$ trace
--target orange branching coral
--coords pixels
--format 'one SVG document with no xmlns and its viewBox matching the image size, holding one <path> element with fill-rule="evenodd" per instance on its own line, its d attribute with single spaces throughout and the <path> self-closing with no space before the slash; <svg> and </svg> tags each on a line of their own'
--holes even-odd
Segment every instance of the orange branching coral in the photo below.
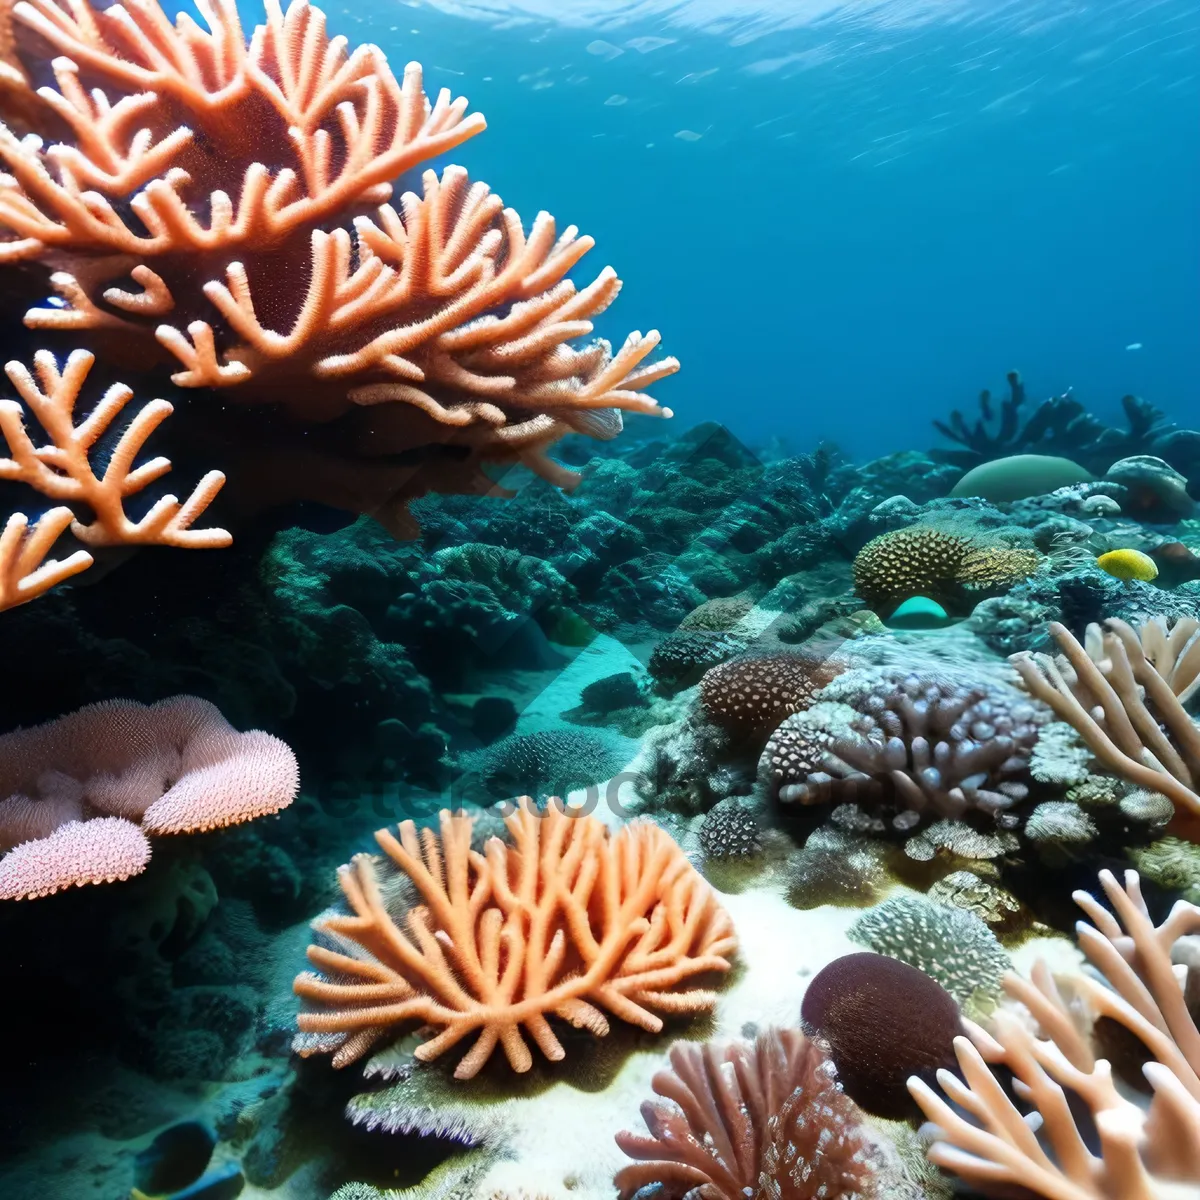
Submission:
<svg viewBox="0 0 1200 1200">
<path fill-rule="evenodd" d="M 621 1149 L 637 1162 L 619 1170 L 614 1181 L 623 1200 L 656 1183 L 664 1200 L 742 1200 L 749 1196 L 782 1200 L 863 1200 L 877 1194 L 876 1166 L 857 1106 L 840 1090 L 831 1060 L 798 1030 L 768 1030 L 753 1043 L 739 1041 L 725 1046 L 676 1043 L 670 1051 L 671 1068 L 654 1075 L 653 1089 L 662 1099 L 641 1106 L 650 1136 L 621 1132 L 616 1139 Z"/>
<path fill-rule="evenodd" d="M 74 514 L 68 507 L 57 507 L 45 513 L 30 528 L 27 516 L 15 512 L 8 519 L 0 536 L 0 611 L 22 604 L 39 596 L 51 588 L 92 565 L 93 557 L 84 550 L 76 551 L 64 559 L 46 561 L 46 556 L 57 540 L 73 522 Z"/>
<path fill-rule="evenodd" d="M 40 92 L 74 139 L 53 146 L 0 129 L 0 157 L 10 174 L 0 177 L 0 262 L 36 260 L 50 267 L 62 306 L 31 309 L 25 320 L 32 327 L 120 333 L 122 345 L 139 336 L 175 358 L 179 386 L 227 388 L 242 402 L 278 401 L 305 419 L 332 419 L 358 405 L 400 409 L 400 419 L 373 423 L 371 453 L 390 453 L 451 441 L 504 461 L 521 460 L 560 483 L 570 475 L 544 458 L 544 447 L 571 430 L 609 437 L 619 428 L 611 409 L 668 414 L 641 390 L 679 367 L 674 358 L 645 364 L 658 332 L 633 333 L 616 355 L 603 340 L 573 349 L 621 287 L 610 267 L 580 291 L 566 276 L 594 243 L 541 212 L 527 235 L 517 214 L 459 167 L 423 174 L 423 194 L 405 193 L 393 207 L 391 179 L 481 132 L 486 122 L 443 89 L 432 105 L 424 93 L 420 65 L 411 62 L 398 82 L 380 49 L 327 36 L 323 12 L 302 0 L 266 0 L 266 18 L 247 43 L 233 0 L 200 4 L 208 30 L 181 14 L 172 26 L 156 0 L 132 0 L 100 11 L 86 0 L 23 0 L 12 10 L 21 34 L 51 56 L 56 86 Z"/>
<path fill-rule="evenodd" d="M 376 834 L 380 847 L 411 883 L 421 899 L 402 912 L 403 898 L 381 881 L 376 858 L 360 854 L 338 874 L 353 916 L 324 916 L 314 927 L 327 944 L 313 944 L 307 956 L 322 974 L 302 973 L 294 991 L 321 1009 L 299 1015 L 301 1053 L 332 1052 L 335 1067 L 352 1063 L 404 1023 L 420 1022 L 441 1030 L 414 1052 L 428 1062 L 471 1035 L 477 1039 L 454 1073 L 459 1079 L 474 1077 L 500 1044 L 514 1071 L 529 1071 L 533 1059 L 522 1029 L 549 1060 L 560 1061 L 566 1053 L 547 1019 L 551 1015 L 603 1037 L 610 1027 L 601 1009 L 653 1033 L 664 1025 L 661 1015 L 706 1011 L 716 1003 L 713 991 L 681 986 L 700 975 L 728 972 L 736 944 L 731 922 L 709 887 L 667 833 L 651 823 L 633 823 L 612 837 L 599 820 L 552 804 L 539 814 L 526 799 L 506 821 L 511 844 L 492 838 L 482 854 L 471 849 L 471 818 L 442 811 L 440 836 L 404 821 L 398 841 L 387 829 Z"/>
<path fill-rule="evenodd" d="M 91 555 L 79 550 L 61 562 L 42 563 L 48 550 L 69 525 L 74 538 L 90 547 L 157 544 L 186 548 L 217 548 L 230 545 L 231 535 L 223 529 L 192 529 L 192 525 L 212 501 L 226 479 L 220 471 L 208 472 L 183 504 L 170 494 L 161 498 L 137 521 L 125 512 L 125 501 L 171 470 L 170 460 L 160 456 L 135 467 L 134 462 L 155 429 L 174 411 L 165 400 L 151 400 L 136 413 L 113 446 L 102 474 L 97 474 L 88 457 L 132 398 L 131 389 L 114 383 L 86 417 L 77 420 L 76 405 L 94 358 L 85 351 L 73 351 L 62 370 L 52 354 L 43 350 L 35 356 L 33 373 L 20 362 L 10 361 L 4 369 L 24 402 L 0 399 L 0 431 L 11 457 L 0 459 L 0 479 L 24 483 L 50 499 L 88 510 L 84 517 L 63 506 L 50 510 L 27 532 L 27 519 L 19 513 L 11 517 L 0 540 L 0 610 L 24 602 L 92 564 Z M 26 427 L 26 416 L 32 414 L 49 440 L 37 446 Z"/>
</svg>

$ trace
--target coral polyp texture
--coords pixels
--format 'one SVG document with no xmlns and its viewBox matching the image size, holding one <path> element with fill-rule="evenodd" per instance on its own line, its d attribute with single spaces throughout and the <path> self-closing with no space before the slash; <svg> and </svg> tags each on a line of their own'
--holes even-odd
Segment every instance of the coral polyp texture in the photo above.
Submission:
<svg viewBox="0 0 1200 1200">
<path fill-rule="evenodd" d="M 654 824 L 634 822 L 612 836 L 599 820 L 552 803 L 540 814 L 526 800 L 505 821 L 510 841 L 491 838 L 482 854 L 471 848 L 472 818 L 442 811 L 439 834 L 404 821 L 397 838 L 386 829 L 375 835 L 390 864 L 408 877 L 408 897 L 383 876 L 374 857 L 360 854 L 338 874 L 351 915 L 326 915 L 313 925 L 318 937 L 307 955 L 320 974 L 305 972 L 295 980 L 295 991 L 315 1009 L 298 1015 L 300 1054 L 331 1053 L 338 1067 L 354 1062 L 407 1024 L 438 1029 L 414 1051 L 418 1060 L 431 1061 L 469 1037 L 476 1040 L 454 1071 L 460 1080 L 475 1076 L 499 1045 L 515 1072 L 529 1071 L 533 1061 L 526 1034 L 551 1062 L 566 1056 L 550 1016 L 602 1037 L 610 1031 L 605 1011 L 643 1030 L 659 1032 L 665 1015 L 696 1014 L 714 1007 L 716 992 L 691 983 L 728 972 L 736 946 L 732 923 L 713 892 L 670 836 Z"/>
<path fill-rule="evenodd" d="M 361 405 L 375 410 L 359 435 L 373 457 L 455 443 L 471 460 L 520 461 L 559 483 L 574 477 L 545 458 L 545 447 L 570 430 L 611 438 L 620 428 L 619 409 L 667 415 L 642 389 L 678 368 L 674 358 L 645 363 L 660 339 L 656 331 L 631 334 L 617 353 L 602 339 L 574 348 L 621 288 L 611 267 L 580 289 L 567 276 L 594 242 L 542 212 L 527 234 L 518 215 L 458 165 L 423 173 L 421 187 L 392 204 L 394 179 L 479 134 L 486 122 L 444 88 L 431 102 L 415 62 L 396 80 L 381 50 L 328 35 L 322 10 L 301 0 L 267 0 L 265 21 L 246 39 L 234 0 L 200 5 L 208 29 L 183 13 L 172 24 L 156 0 L 101 7 L 84 0 L 23 0 L 11 10 L 17 52 L 55 80 L 38 93 L 48 110 L 46 138 L 0 129 L 0 262 L 41 264 L 58 303 L 28 310 L 26 325 L 83 334 L 115 355 L 154 353 L 175 366 L 178 386 L 220 388 L 239 404 L 277 402 L 303 420 L 331 420 Z M 444 485 L 471 490 L 460 467 L 443 473 Z M 425 478 L 409 495 L 434 486 Z"/>
<path fill-rule="evenodd" d="M 1193 1013 L 1197 967 L 1187 955 L 1172 955 L 1200 930 L 1200 908 L 1181 900 L 1157 927 L 1144 901 L 1137 872 L 1127 871 L 1123 883 L 1105 870 L 1099 876 L 1111 910 L 1085 891 L 1073 896 L 1090 920 L 1077 925 L 1080 946 L 1093 968 L 1055 977 L 1041 961 L 1028 979 L 1010 973 L 1003 982 L 1015 1010 L 1000 1010 L 988 1031 L 970 1023 L 954 1043 L 962 1078 L 948 1070 L 939 1071 L 938 1083 L 946 1099 L 922 1079 L 910 1080 L 911 1093 L 935 1128 L 929 1157 L 985 1195 L 1010 1196 L 1014 1189 L 1057 1200 L 1140 1200 L 1195 1195 L 1200 1186 L 1200 1033 Z M 1100 1021 L 1136 1039 L 1149 1102 L 1137 1103 L 1115 1077 L 1124 1063 L 1099 1057 L 1098 1041 L 1112 1038 Z M 1025 1118 L 993 1074 L 993 1067 L 1013 1074 L 1017 1093 L 1036 1114 L 1034 1122 Z"/>
<path fill-rule="evenodd" d="M 919 814 L 929 811 L 943 817 L 958 817 L 970 807 L 997 813 L 1027 798 L 1029 760 L 1040 729 L 1051 715 L 1041 705 L 1029 702 L 1013 689 L 990 688 L 888 668 L 876 673 L 848 675 L 822 693 L 823 700 L 836 694 L 849 704 L 848 728 L 836 735 L 819 728 L 820 712 L 795 714 L 780 726 L 765 749 L 760 769 L 778 789 L 781 801 L 809 804 L 840 797 L 868 799 L 877 794 L 882 783 L 888 785 L 898 807 Z"/>
<path fill-rule="evenodd" d="M 749 1196 L 789 1200 L 864 1200 L 878 1194 L 873 1148 L 856 1106 L 843 1094 L 830 1059 L 798 1030 L 767 1030 L 753 1042 L 737 1041 L 727 1045 L 676 1043 L 670 1051 L 670 1069 L 657 1072 L 651 1085 L 661 1099 L 644 1103 L 641 1110 L 650 1136 L 624 1132 L 617 1135 L 618 1146 L 637 1163 L 622 1168 L 614 1178 L 621 1200 L 629 1200 L 651 1184 L 665 1200 L 742 1200 Z"/>
<path fill-rule="evenodd" d="M 1200 669 L 1199 623 L 1189 617 L 1169 626 L 1164 620 L 1151 620 L 1136 630 L 1122 620 L 1108 619 L 1103 630 L 1097 625 L 1088 626 L 1083 646 L 1062 623 L 1052 622 L 1048 627 L 1060 650 L 1059 656 L 1021 652 L 1011 659 L 1030 694 L 1051 707 L 1057 717 L 1073 727 L 1102 767 L 1137 786 L 1166 796 L 1177 810 L 1176 831 L 1200 841 L 1200 731 L 1182 703 L 1194 694 Z"/>
<path fill-rule="evenodd" d="M 969 611 L 976 601 L 1012 587 L 1035 572 L 1041 559 L 1035 550 L 1023 547 L 988 543 L 977 536 L 961 534 L 931 527 L 915 527 L 883 533 L 866 544 L 854 559 L 853 570 L 856 593 L 886 616 L 903 601 L 914 596 L 928 597 L 952 612 Z"/>
<path fill-rule="evenodd" d="M 25 515 L 13 514 L 0 541 L 0 610 L 28 601 L 92 564 L 92 556 L 81 548 L 62 561 L 44 562 L 45 555 L 68 527 L 76 540 L 88 547 L 155 544 L 187 548 L 221 548 L 231 544 L 231 535 L 221 528 L 195 529 L 191 525 L 204 513 L 226 480 L 221 471 L 208 471 L 183 504 L 173 495 L 162 496 L 136 521 L 126 513 L 125 501 L 171 471 L 171 462 L 161 455 L 135 466 L 134 462 L 155 430 L 174 410 L 165 400 L 150 400 L 135 413 L 115 442 L 104 447 L 105 466 L 100 474 L 90 460 L 134 394 L 120 383 L 110 386 L 85 418 L 75 410 L 95 357 L 76 349 L 62 366 L 48 350 L 35 354 L 33 372 L 17 360 L 6 364 L 5 371 L 24 403 L 0 399 L 0 431 L 11 457 L 0 459 L 0 479 L 22 483 L 61 505 L 46 513 L 30 529 Z M 26 423 L 31 416 L 48 439 L 36 445 Z"/>
<path fill-rule="evenodd" d="M 844 669 L 844 664 L 818 656 L 794 652 L 736 658 L 713 667 L 704 674 L 700 689 L 701 704 L 707 717 L 742 738 L 765 737 L 788 716 L 809 706 L 818 692 Z"/>
<path fill-rule="evenodd" d="M 16 899 L 43 896 L 71 886 L 125 879 L 145 869 L 150 857 L 149 836 L 194 832 L 231 825 L 280 811 L 292 802 L 300 786 L 296 759 L 285 743 L 261 731 L 237 732 L 212 704 L 193 696 L 179 696 L 148 706 L 125 700 L 105 701 L 47 723 L 0 736 L 0 847 L 0 899 Z"/>
</svg>

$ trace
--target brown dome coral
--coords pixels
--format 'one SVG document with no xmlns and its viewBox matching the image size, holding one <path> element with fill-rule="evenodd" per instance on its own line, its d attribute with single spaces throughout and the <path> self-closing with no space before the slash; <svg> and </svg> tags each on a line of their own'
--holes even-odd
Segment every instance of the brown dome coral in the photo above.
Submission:
<svg viewBox="0 0 1200 1200">
<path fill-rule="evenodd" d="M 621 288 L 611 267 L 580 289 L 567 276 L 594 243 L 541 212 L 527 234 L 518 215 L 459 166 L 424 173 L 421 188 L 392 202 L 393 180 L 480 133 L 485 120 L 445 90 L 430 102 L 415 62 L 396 80 L 381 50 L 328 36 L 322 11 L 303 1 L 266 0 L 266 20 L 247 39 L 233 0 L 203 5 L 207 30 L 183 14 L 172 24 L 156 0 L 108 6 L 83 0 L 24 0 L 11 9 L 17 59 L 55 82 L 39 92 L 58 143 L 0 128 L 0 263 L 40 264 L 60 298 L 25 314 L 29 327 L 73 331 L 115 359 L 173 362 L 178 386 L 220 388 L 240 404 L 277 403 L 298 419 L 328 421 L 357 412 L 345 444 L 368 459 L 454 444 L 463 460 L 450 466 L 420 455 L 374 482 L 381 504 L 435 489 L 471 491 L 482 484 L 479 462 L 520 461 L 560 483 L 574 477 L 545 458 L 546 447 L 569 431 L 610 438 L 620 429 L 619 409 L 666 414 L 642 389 L 679 366 L 673 358 L 644 364 L 660 337 L 634 332 L 616 354 L 603 339 L 575 348 Z"/>
<path fill-rule="evenodd" d="M 787 717 L 811 704 L 817 692 L 833 680 L 844 668 L 843 664 L 821 656 L 792 652 L 740 657 L 711 668 L 702 678 L 700 701 L 706 716 L 712 721 L 728 729 L 738 737 L 751 740 L 767 735 Z"/>
<path fill-rule="evenodd" d="M 856 591 L 863 599 L 886 615 L 907 598 L 919 595 L 935 600 L 949 611 L 967 612 L 982 597 L 1008 588 L 1036 571 L 1041 558 L 1033 549 L 982 542 L 979 538 L 929 527 L 916 527 L 884 533 L 866 544 L 854 559 L 853 572 Z"/>
</svg>

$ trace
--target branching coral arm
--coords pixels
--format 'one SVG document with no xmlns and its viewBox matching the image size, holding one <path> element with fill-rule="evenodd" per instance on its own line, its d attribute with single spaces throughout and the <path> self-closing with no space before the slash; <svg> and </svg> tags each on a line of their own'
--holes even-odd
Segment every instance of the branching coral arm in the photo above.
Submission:
<svg viewBox="0 0 1200 1200">
<path fill-rule="evenodd" d="M 1050 706 L 1058 717 L 1075 728 L 1094 755 L 1104 765 L 1129 781 L 1168 797 L 1181 814 L 1200 815 L 1200 797 L 1189 785 L 1163 770 L 1156 769 L 1121 749 L 1078 699 L 1054 662 L 1046 657 L 1036 660 L 1026 652 L 1012 656 L 1010 660 L 1030 693 Z M 1083 653 L 1081 662 L 1071 661 L 1088 690 L 1098 694 L 1113 691 L 1091 659 Z M 1081 648 L 1066 628 L 1054 622 L 1049 628 L 1063 648 Z M 1133 733 L 1127 716 L 1122 716 L 1126 727 Z M 1130 697 L 1130 703 L 1141 703 L 1136 697 Z M 1139 744 L 1137 753 L 1143 752 Z"/>
<path fill-rule="evenodd" d="M 1105 622 L 1111 632 L 1106 637 L 1114 654 L 1118 646 L 1134 678 L 1145 690 L 1145 694 L 1177 743 L 1186 765 L 1185 769 L 1194 783 L 1200 776 L 1200 730 L 1191 719 L 1171 684 L 1147 658 L 1142 644 L 1134 630 L 1125 622 L 1114 618 Z M 1158 726 L 1151 716 L 1151 720 L 1157 732 Z"/>
<path fill-rule="evenodd" d="M 552 1062 L 566 1055 L 546 1017 L 552 1014 L 603 1037 L 609 1028 L 597 1004 L 644 1029 L 658 1031 L 663 1022 L 647 1005 L 665 1012 L 695 1012 L 713 1004 L 711 992 L 673 990 L 695 973 L 728 971 L 734 947 L 728 922 L 709 889 L 665 832 L 654 829 L 653 853 L 641 853 L 649 833 L 626 830 L 612 838 L 599 821 L 554 807 L 541 816 L 523 807 L 507 819 L 510 844 L 491 839 L 483 856 L 470 849 L 470 819 L 442 814 L 442 840 L 405 822 L 398 839 L 386 831 L 377 836 L 387 856 L 406 874 L 424 902 L 408 911 L 403 934 L 383 902 L 372 860 L 362 857 L 341 873 L 342 887 L 354 915 L 324 917 L 322 929 L 362 946 L 382 970 L 349 964 L 323 947 L 311 947 L 310 961 L 331 971 L 328 979 L 302 974 L 294 989 L 323 1008 L 299 1015 L 301 1031 L 343 1035 L 332 1047 L 322 1044 L 308 1050 L 334 1049 L 338 1066 L 361 1053 L 360 1033 L 420 1018 L 440 1030 L 414 1052 L 426 1062 L 473 1034 L 476 1040 L 454 1072 L 460 1079 L 476 1075 L 498 1045 L 517 1072 L 533 1065 L 526 1034 Z M 630 943 L 656 928 L 656 942 L 671 945 L 675 961 L 625 977 L 623 967 Z M 678 862 L 698 881 L 687 897 L 703 911 L 702 921 L 678 912 L 666 891 L 679 883 Z M 388 971 L 411 985 L 415 995 L 387 990 L 398 985 Z M 568 970 L 567 949 L 573 945 L 581 968 Z"/>
<path fill-rule="evenodd" d="M 1053 980 L 1044 964 L 1038 964 L 1031 984 L 1008 975 L 1004 990 L 1026 1004 L 1041 1030 L 1038 1037 L 1014 1014 L 1000 1012 L 990 1033 L 967 1023 L 969 1038 L 955 1042 L 965 1083 L 944 1071 L 938 1081 L 956 1109 L 916 1078 L 908 1086 L 927 1117 L 938 1125 L 930 1159 L 974 1182 L 986 1193 L 1006 1194 L 1000 1185 L 1020 1185 L 1053 1200 L 1148 1200 L 1163 1194 L 1162 1180 L 1200 1184 L 1200 1082 L 1195 1067 L 1200 1038 L 1170 953 L 1177 940 L 1200 930 L 1200 907 L 1180 901 L 1160 926 L 1153 925 L 1136 872 L 1127 872 L 1123 884 L 1105 870 L 1099 878 L 1114 911 L 1110 912 L 1087 892 L 1074 897 L 1094 923 L 1079 923 L 1080 946 L 1102 978 L 1075 972 Z M 1124 1097 L 1115 1087 L 1110 1066 L 1087 1042 L 1098 1018 L 1113 1019 L 1134 1034 L 1156 1059 L 1143 1069 L 1154 1095 L 1148 1112 Z M 1013 1090 L 1041 1120 L 1041 1131 L 1036 1138 L 987 1066 L 1006 1066 L 1014 1076 Z M 1065 1094 L 1081 1099 L 1090 1111 L 1099 1142 L 1098 1156 L 1087 1147 Z M 1083 1004 L 1065 1001 L 1059 984 Z"/>
<path fill-rule="evenodd" d="M 46 561 L 46 556 L 56 541 L 72 523 L 75 515 L 68 507 L 57 507 L 46 512 L 30 527 L 26 515 L 14 512 L 8 519 L 0 536 L 0 611 L 25 603 L 92 565 L 92 556 L 83 550 L 76 551 L 64 559 Z"/>
<path fill-rule="evenodd" d="M 223 529 L 196 530 L 190 527 L 210 505 L 226 479 L 220 471 L 209 471 L 182 505 L 174 496 L 161 497 L 141 520 L 134 522 L 125 514 L 124 501 L 170 471 L 170 461 L 160 456 L 136 467 L 134 461 L 152 433 L 174 410 L 165 400 L 150 401 L 138 412 L 120 436 L 102 476 L 95 475 L 88 455 L 132 397 L 130 388 L 114 383 L 87 417 L 75 425 L 75 405 L 95 357 L 78 349 L 69 356 L 63 371 L 49 351 L 39 351 L 34 361 L 37 378 L 19 361 L 8 362 L 4 370 L 50 440 L 41 447 L 34 445 L 25 426 L 23 405 L 9 400 L 0 401 L 0 432 L 6 440 L 11 458 L 0 460 L 0 478 L 24 482 L 54 500 L 85 503 L 95 515 L 90 522 L 76 518 L 71 528 L 75 536 L 88 545 L 157 544 L 188 548 L 217 548 L 230 545 L 231 535 Z"/>
</svg>

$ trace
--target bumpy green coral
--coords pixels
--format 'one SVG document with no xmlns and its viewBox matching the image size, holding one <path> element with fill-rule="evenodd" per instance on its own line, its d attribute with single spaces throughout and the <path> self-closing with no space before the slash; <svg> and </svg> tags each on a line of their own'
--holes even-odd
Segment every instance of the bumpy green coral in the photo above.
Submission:
<svg viewBox="0 0 1200 1200">
<path fill-rule="evenodd" d="M 972 914 L 913 895 L 899 895 L 863 913 L 848 930 L 850 938 L 874 951 L 897 959 L 919 969 L 941 984 L 961 1004 L 985 1001 L 998 992 L 1002 975 L 1011 967 L 1010 959 L 986 924 Z"/>
<path fill-rule="evenodd" d="M 1133 850 L 1132 855 L 1137 869 L 1141 875 L 1190 903 L 1200 904 L 1200 845 L 1175 837 L 1165 837 L 1144 848 Z"/>
</svg>

